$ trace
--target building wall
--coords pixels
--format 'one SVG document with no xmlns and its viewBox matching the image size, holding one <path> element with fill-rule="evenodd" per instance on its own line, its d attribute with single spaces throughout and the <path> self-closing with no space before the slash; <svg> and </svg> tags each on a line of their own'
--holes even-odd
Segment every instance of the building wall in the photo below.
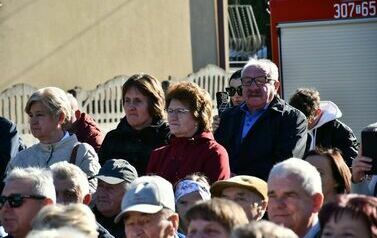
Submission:
<svg viewBox="0 0 377 238">
<path fill-rule="evenodd" d="M 217 63 L 216 29 L 215 19 L 214 0 L 207 0 L 207 5 L 196 0 L 197 5 L 193 5 L 187 0 L 79 0 L 1 0 L 2 4 L 0 8 L 0 91 L 17 83 L 26 83 L 36 87 L 57 86 L 66 89 L 76 86 L 80 86 L 85 89 L 92 89 L 98 84 L 112 78 L 116 75 L 123 74 L 129 75 L 139 72 L 151 73 L 161 80 L 166 80 L 169 75 L 180 78 L 209 63 Z M 202 16 L 199 23 L 194 26 L 207 29 L 202 34 L 203 38 L 198 38 L 197 31 L 193 27 L 194 17 Z M 198 42 L 208 50 L 200 51 L 191 48 L 199 47 Z M 206 22 L 203 16 L 209 17 Z"/>
</svg>

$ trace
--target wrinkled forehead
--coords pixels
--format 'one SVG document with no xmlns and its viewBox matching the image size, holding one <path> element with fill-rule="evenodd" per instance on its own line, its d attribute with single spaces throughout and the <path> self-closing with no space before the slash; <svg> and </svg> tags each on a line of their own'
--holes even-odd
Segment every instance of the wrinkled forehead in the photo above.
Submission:
<svg viewBox="0 0 377 238">
<path fill-rule="evenodd" d="M 251 77 L 253 78 L 263 76 L 270 76 L 270 73 L 268 69 L 267 68 L 260 65 L 251 65 L 249 66 L 248 66 L 242 70 L 241 78 L 247 77 Z"/>
</svg>

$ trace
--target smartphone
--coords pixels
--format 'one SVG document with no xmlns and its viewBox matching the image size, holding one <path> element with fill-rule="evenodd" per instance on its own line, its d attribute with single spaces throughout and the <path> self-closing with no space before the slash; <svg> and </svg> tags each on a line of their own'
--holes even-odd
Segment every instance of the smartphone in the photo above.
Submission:
<svg viewBox="0 0 377 238">
<path fill-rule="evenodd" d="M 375 123 L 368 126 L 362 130 L 361 135 L 362 155 L 367 157 L 372 158 L 372 169 L 367 173 L 370 174 L 377 174 L 377 123 Z"/>
<path fill-rule="evenodd" d="M 226 93 L 228 92 L 217 92 L 216 95 L 217 106 L 218 112 L 219 117 L 222 113 L 223 112 L 230 107 L 229 99 L 230 99 L 228 94 Z"/>
</svg>

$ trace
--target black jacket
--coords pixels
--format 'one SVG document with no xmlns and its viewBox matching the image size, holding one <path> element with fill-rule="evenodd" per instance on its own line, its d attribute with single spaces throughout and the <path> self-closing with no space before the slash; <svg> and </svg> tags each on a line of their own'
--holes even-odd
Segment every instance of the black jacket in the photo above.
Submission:
<svg viewBox="0 0 377 238">
<path fill-rule="evenodd" d="M 337 119 L 328 122 L 316 129 L 316 145 L 325 148 L 331 148 L 335 147 L 341 150 L 343 158 L 349 167 L 352 165 L 352 160 L 357 157 L 359 144 L 352 130 L 345 124 Z"/>
<path fill-rule="evenodd" d="M 0 180 L 3 181 L 5 170 L 8 163 L 10 159 L 11 158 L 15 156 L 17 152 L 25 148 L 25 147 L 22 142 L 18 132 L 15 124 L 8 120 L 2 117 L 0 117 Z M 1 181 L 1 183 L 0 188 L 0 193 L 2 189 L 2 183 Z"/>
<path fill-rule="evenodd" d="M 105 236 L 104 229 L 114 237 L 117 238 L 124 238 L 125 236 L 124 230 L 124 226 L 123 222 L 115 223 L 114 221 L 115 217 L 109 217 L 111 218 L 103 216 L 98 210 L 95 206 L 92 210 L 96 218 L 98 224 L 102 225 L 100 226 L 99 226 L 97 230 L 101 236 L 102 237 L 110 238 L 109 236 Z"/>
<path fill-rule="evenodd" d="M 115 130 L 108 132 L 104 140 L 98 153 L 101 165 L 103 165 L 108 159 L 122 159 L 126 160 L 135 167 L 139 175 L 140 176 L 145 175 L 145 172 L 152 150 L 168 143 L 170 132 L 167 123 L 163 121 L 154 121 L 151 126 L 138 130 L 133 129 L 127 122 L 126 118 L 123 118 Z"/>
<path fill-rule="evenodd" d="M 307 122 L 305 116 L 298 110 L 290 106 L 281 99 L 276 96 L 271 102 L 265 112 L 259 118 L 242 141 L 241 138 L 245 113 L 241 108 L 243 104 L 229 109 L 222 114 L 219 127 L 215 133 L 215 139 L 227 149 L 229 156 L 231 172 L 241 175 L 249 175 L 258 177 L 262 179 L 267 180 L 269 172 L 274 164 L 291 157 L 295 157 L 302 158 L 305 151 L 307 138 Z"/>
</svg>

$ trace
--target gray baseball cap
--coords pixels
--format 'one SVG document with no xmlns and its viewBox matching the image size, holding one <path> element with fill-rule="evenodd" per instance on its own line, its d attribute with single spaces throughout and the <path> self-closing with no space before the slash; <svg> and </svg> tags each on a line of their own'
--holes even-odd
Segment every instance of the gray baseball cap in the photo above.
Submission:
<svg viewBox="0 0 377 238">
<path fill-rule="evenodd" d="M 122 200 L 121 208 L 121 212 L 117 215 L 114 221 L 117 223 L 121 220 L 126 213 L 132 211 L 150 214 L 154 214 L 160 211 L 165 208 L 175 211 L 175 205 L 173 187 L 171 183 L 163 178 L 159 176 L 143 176 L 136 179 L 131 183 L 130 188 L 125 194 Z"/>
<path fill-rule="evenodd" d="M 130 183 L 138 177 L 138 174 L 135 168 L 128 161 L 121 159 L 112 159 L 106 161 L 99 171 L 99 172 L 95 177 L 107 183 L 112 184 L 118 184 L 122 182 L 126 181 Z"/>
</svg>

